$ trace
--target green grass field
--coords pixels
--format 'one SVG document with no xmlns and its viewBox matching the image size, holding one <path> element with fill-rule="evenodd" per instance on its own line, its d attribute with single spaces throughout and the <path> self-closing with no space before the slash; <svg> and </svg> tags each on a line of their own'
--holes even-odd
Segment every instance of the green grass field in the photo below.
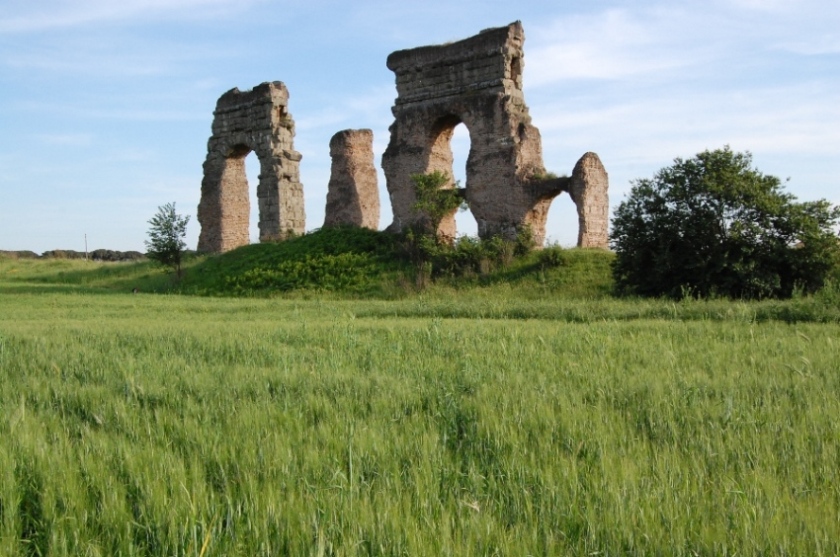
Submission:
<svg viewBox="0 0 840 557">
<path fill-rule="evenodd" d="M 563 267 L 544 271 L 529 262 L 475 280 L 443 281 L 421 294 L 398 286 L 400 269 L 392 267 L 388 285 L 366 281 L 345 291 L 294 290 L 281 296 L 254 289 L 246 298 L 222 296 L 219 259 L 195 260 L 179 286 L 150 265 L 0 260 L 0 555 L 837 555 L 840 551 L 840 317 L 837 290 L 784 302 L 626 300 L 609 297 L 608 256 L 571 250 Z"/>
</svg>

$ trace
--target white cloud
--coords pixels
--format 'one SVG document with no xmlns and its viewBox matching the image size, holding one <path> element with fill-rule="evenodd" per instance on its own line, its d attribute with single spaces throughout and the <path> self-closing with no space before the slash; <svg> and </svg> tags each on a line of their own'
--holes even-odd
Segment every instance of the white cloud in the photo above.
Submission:
<svg viewBox="0 0 840 557">
<path fill-rule="evenodd" d="M 811 55 L 834 54 L 840 52 L 840 3 L 830 0 L 719 0 L 720 8 L 733 20 L 748 21 L 750 25 L 746 30 L 748 37 L 757 38 L 769 47 L 802 55 Z"/>
<path fill-rule="evenodd" d="M 722 7 L 726 7 L 769 14 L 778 15 L 794 13 L 811 12 L 815 10 L 831 9 L 824 0 L 723 0 L 718 2 Z"/>
<path fill-rule="evenodd" d="M 193 106 L 187 109 L 156 109 L 139 106 L 130 107 L 130 102 L 121 103 L 121 106 L 111 107 L 100 106 L 94 107 L 81 104 L 63 104 L 42 102 L 22 101 L 10 106 L 17 112 L 25 111 L 42 114 L 58 113 L 63 114 L 71 113 L 75 119 L 94 119 L 150 122 L 154 121 L 161 122 L 208 121 L 208 116 L 206 112 L 200 112 L 200 107 Z"/>
<path fill-rule="evenodd" d="M 532 37 L 526 49 L 526 86 L 538 87 L 560 81 L 583 79 L 620 79 L 678 69 L 691 64 L 702 52 L 702 48 L 680 49 L 673 47 L 675 28 L 683 24 L 685 16 L 681 12 L 641 11 L 610 10 L 599 14 L 574 15 L 562 18 L 528 32 Z"/>
<path fill-rule="evenodd" d="M 781 50 L 800 55 L 837 54 L 840 50 L 840 3 L 803 1 L 719 0 L 717 6 L 696 2 L 672 4 L 655 3 L 593 13 L 567 15 L 529 28 L 526 49 L 526 87 L 536 88 L 578 80 L 603 80 L 622 81 L 644 77 L 661 80 L 690 76 L 698 71 L 710 76 L 747 61 L 753 64 L 772 64 L 774 54 Z"/>
<path fill-rule="evenodd" d="M 10 4 L 4 7 L 3 14 L 0 18 L 0 32 L 11 33 L 23 33 L 81 26 L 104 22 L 113 22 L 162 17 L 187 17 L 193 19 L 205 17 L 214 17 L 250 6 L 255 0 L 141 0 L 86 0 L 82 2 L 70 0 L 59 0 L 32 2 L 28 0 L 13 0 Z"/>
<path fill-rule="evenodd" d="M 53 37 L 22 44 L 17 48 L 0 51 L 0 64 L 14 71 L 68 76 L 75 81 L 83 77 L 136 78 L 150 78 L 168 76 L 179 76 L 200 64 L 205 65 L 211 60 L 215 63 L 228 60 L 239 54 L 234 48 L 219 48 L 212 44 L 202 43 L 185 44 L 177 39 L 160 39 L 152 41 L 130 35 L 93 32 L 66 37 Z"/>
<path fill-rule="evenodd" d="M 388 126 L 392 118 L 389 108 L 396 96 L 394 85 L 369 87 L 366 92 L 355 96 L 343 97 L 333 100 L 328 98 L 324 99 L 325 105 L 316 111 L 310 111 L 299 117 L 295 116 L 297 132 L 312 132 L 316 130 L 322 130 L 326 128 L 334 133 L 348 126 L 374 128 L 381 125 Z"/>
<path fill-rule="evenodd" d="M 42 142 L 49 145 L 67 146 L 74 147 L 84 147 L 89 146 L 92 142 L 92 135 L 87 133 L 66 133 L 64 134 L 55 133 L 51 134 L 39 134 L 35 137 Z"/>
<path fill-rule="evenodd" d="M 747 149 L 778 153 L 808 153 L 828 156 L 836 152 L 836 146 L 840 144 L 840 106 L 827 96 L 819 84 L 807 84 L 738 90 L 700 91 L 694 94 L 676 94 L 668 92 L 646 98 L 623 99 L 580 99 L 572 103 L 550 103 L 532 108 L 536 125 L 543 131 L 543 137 L 560 145 L 620 144 L 619 150 L 632 158 L 648 156 L 680 155 L 679 146 L 704 144 L 712 148 L 728 143 L 743 145 Z"/>
<path fill-rule="evenodd" d="M 335 128 L 345 121 L 347 117 L 347 112 L 336 106 L 328 106 L 316 112 L 310 112 L 299 118 L 295 118 L 295 126 L 298 133 L 305 132 L 325 128 Z"/>
<path fill-rule="evenodd" d="M 92 75 L 90 74 L 124 77 L 159 76 L 172 72 L 172 67 L 160 61 L 151 59 L 139 53 L 127 55 L 114 56 L 108 53 L 89 53 L 83 57 L 67 55 L 67 50 L 62 51 L 54 53 L 44 52 L 19 52 L 7 54 L 2 64 L 16 70 L 48 72 L 53 74 Z"/>
<path fill-rule="evenodd" d="M 840 34 L 836 34 L 830 35 L 829 34 L 806 37 L 796 40 L 787 41 L 776 44 L 778 49 L 801 55 L 810 56 L 840 54 Z"/>
</svg>

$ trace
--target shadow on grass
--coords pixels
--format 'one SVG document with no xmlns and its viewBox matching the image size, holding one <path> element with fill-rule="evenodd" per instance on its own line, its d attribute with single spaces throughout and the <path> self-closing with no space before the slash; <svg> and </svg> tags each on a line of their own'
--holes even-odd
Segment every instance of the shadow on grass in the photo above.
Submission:
<svg viewBox="0 0 840 557">
<path fill-rule="evenodd" d="M 469 287 L 492 287 L 508 284 L 525 298 L 538 298 L 553 297 L 590 299 L 613 298 L 613 282 L 611 272 L 611 263 L 615 255 L 603 250 L 581 249 L 568 250 L 553 250 L 558 256 L 554 260 L 542 256 L 543 252 L 536 251 L 506 267 L 466 280 L 462 277 L 442 281 L 445 285 L 448 281 L 452 286 Z"/>
</svg>

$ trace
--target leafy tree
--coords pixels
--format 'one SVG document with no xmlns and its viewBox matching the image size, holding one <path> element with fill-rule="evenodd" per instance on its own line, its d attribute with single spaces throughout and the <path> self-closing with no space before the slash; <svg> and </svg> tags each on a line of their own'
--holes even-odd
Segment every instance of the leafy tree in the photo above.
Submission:
<svg viewBox="0 0 840 557">
<path fill-rule="evenodd" d="M 153 218 L 148 221 L 150 225 L 148 232 L 149 239 L 145 243 L 147 250 L 147 256 L 164 266 L 169 267 L 176 271 L 178 278 L 182 277 L 182 269 L 181 265 L 186 244 L 184 240 L 189 217 L 176 214 L 175 202 L 158 207 L 158 211 Z"/>
<path fill-rule="evenodd" d="M 840 210 L 825 201 L 797 202 L 794 196 L 785 193 L 778 178 L 766 175 L 753 168 L 751 153 L 735 153 L 727 148 L 703 152 L 688 160 L 676 159 L 673 165 L 662 169 L 651 179 L 636 180 L 627 199 L 620 204 L 614 217 L 611 244 L 617 255 L 612 270 L 619 291 L 641 295 L 681 297 L 690 294 L 696 296 L 720 295 L 737 298 L 789 297 L 797 288 L 810 293 L 820 288 L 840 259 L 840 245 L 834 229 L 840 218 Z"/>
</svg>

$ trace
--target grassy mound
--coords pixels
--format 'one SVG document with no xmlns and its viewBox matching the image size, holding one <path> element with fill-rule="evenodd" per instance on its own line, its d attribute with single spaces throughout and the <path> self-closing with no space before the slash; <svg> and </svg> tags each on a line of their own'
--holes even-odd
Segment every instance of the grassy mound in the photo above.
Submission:
<svg viewBox="0 0 840 557">
<path fill-rule="evenodd" d="M 204 257 L 189 268 L 179 288 L 182 293 L 245 296 L 263 296 L 302 290 L 343 293 L 352 296 L 376 295 L 386 289 L 388 284 L 394 281 L 406 265 L 394 257 L 394 237 L 380 232 L 359 228 L 335 228 L 320 230 L 281 242 L 253 244 L 222 254 Z"/>
<path fill-rule="evenodd" d="M 429 293 L 454 290 L 499 289 L 515 290 L 526 298 L 560 294 L 577 297 L 608 297 L 612 287 L 610 271 L 611 254 L 604 251 L 547 249 L 500 263 L 496 261 L 487 262 L 485 271 L 474 270 L 485 256 L 476 252 L 477 241 L 469 240 L 459 249 L 455 248 L 446 256 L 451 264 L 431 282 L 418 281 L 418 273 L 424 272 L 411 262 L 401 238 L 387 233 L 355 228 L 321 229 L 283 242 L 249 245 L 223 254 L 205 257 L 190 267 L 177 289 L 184 293 L 212 295 L 255 296 L 329 294 L 340 297 L 399 298 L 419 291 L 418 282 L 424 282 L 423 290 Z"/>
</svg>

